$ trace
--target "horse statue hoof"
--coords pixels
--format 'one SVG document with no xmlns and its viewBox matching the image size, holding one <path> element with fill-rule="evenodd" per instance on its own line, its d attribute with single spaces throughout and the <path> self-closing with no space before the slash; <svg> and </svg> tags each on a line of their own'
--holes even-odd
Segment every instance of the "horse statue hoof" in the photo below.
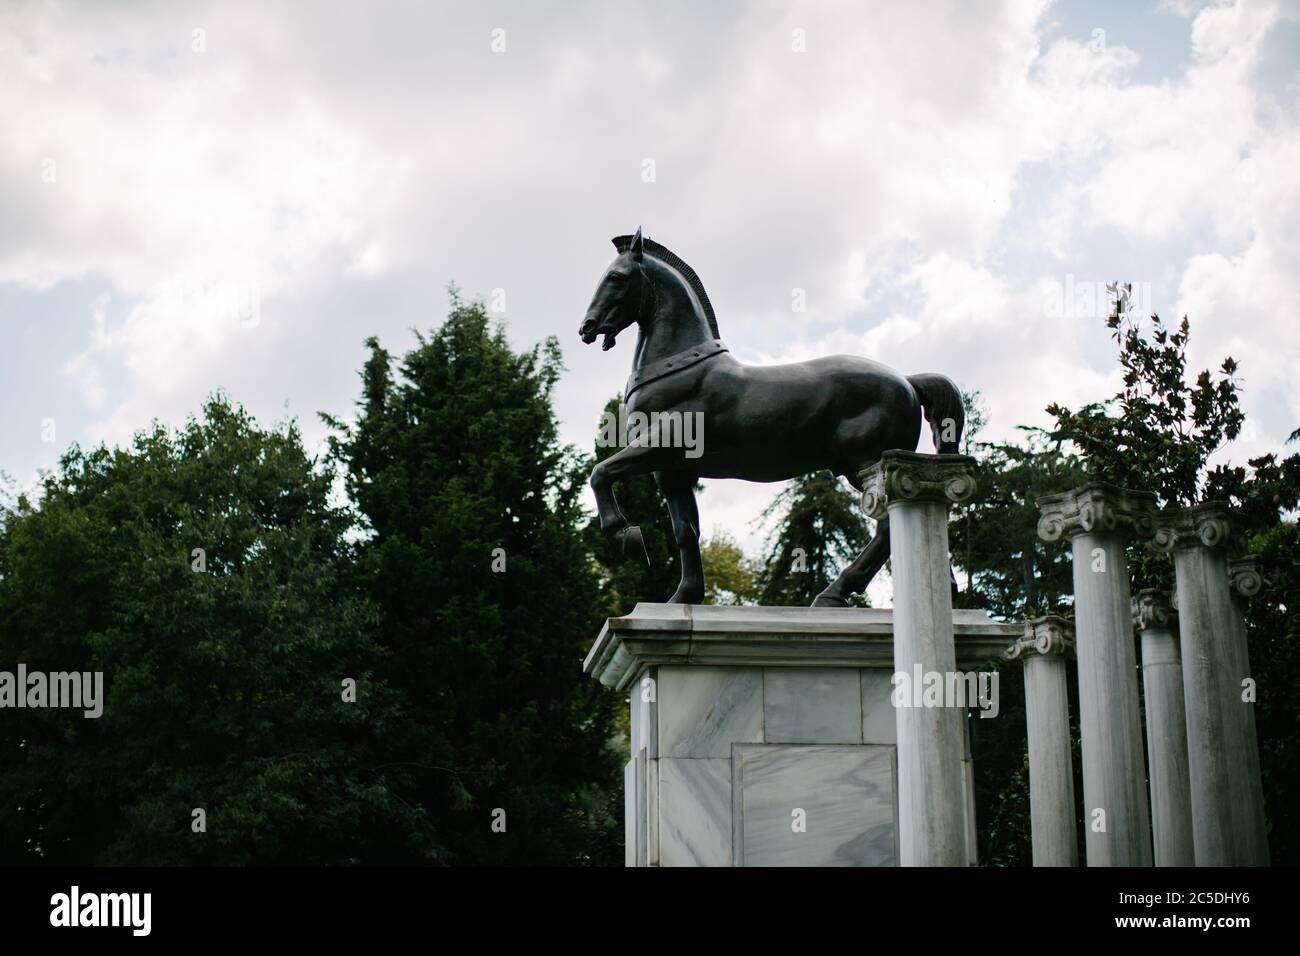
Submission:
<svg viewBox="0 0 1300 956">
<path fill-rule="evenodd" d="M 690 585 L 691 586 L 680 585 L 674 593 L 669 599 L 667 603 L 672 604 L 699 604 L 703 603 L 704 597 L 704 590 L 702 586 Z"/>
<path fill-rule="evenodd" d="M 624 529 L 618 533 L 621 549 L 622 559 L 642 562 L 646 567 L 650 567 L 650 562 L 641 531 L 636 525 Z"/>
<path fill-rule="evenodd" d="M 833 607 L 846 608 L 850 606 L 848 601 L 844 598 L 823 593 L 817 596 L 812 603 L 810 607 Z"/>
</svg>

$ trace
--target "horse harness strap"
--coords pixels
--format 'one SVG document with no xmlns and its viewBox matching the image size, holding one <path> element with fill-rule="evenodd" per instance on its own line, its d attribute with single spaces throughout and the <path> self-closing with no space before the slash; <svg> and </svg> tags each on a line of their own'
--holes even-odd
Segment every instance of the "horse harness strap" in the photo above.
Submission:
<svg viewBox="0 0 1300 956">
<path fill-rule="evenodd" d="M 714 339 L 708 342 L 698 344 L 634 371 L 627 381 L 623 397 L 624 403 L 636 389 L 648 383 L 690 367 L 729 350 L 720 339 Z"/>
</svg>

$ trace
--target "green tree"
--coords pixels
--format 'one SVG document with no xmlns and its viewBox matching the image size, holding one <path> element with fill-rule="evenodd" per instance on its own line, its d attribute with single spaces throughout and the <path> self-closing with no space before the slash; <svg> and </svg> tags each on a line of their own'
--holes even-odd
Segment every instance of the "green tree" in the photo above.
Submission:
<svg viewBox="0 0 1300 956">
<path fill-rule="evenodd" d="M 1078 448 L 1090 477 L 1127 487 L 1153 490 L 1166 505 L 1192 505 L 1201 499 L 1208 459 L 1225 443 L 1237 437 L 1244 422 L 1235 376 L 1238 364 L 1230 357 L 1224 358 L 1217 376 L 1203 369 L 1191 384 L 1187 380 L 1187 349 L 1191 328 L 1185 315 L 1175 330 L 1168 329 L 1157 315 L 1151 315 L 1149 332 L 1129 310 L 1128 286 L 1117 294 L 1107 325 L 1117 346 L 1124 379 L 1119 394 L 1073 411 L 1055 403 L 1046 409 L 1057 421 L 1054 437 Z"/>
<path fill-rule="evenodd" d="M 372 639 L 374 610 L 346 585 L 348 515 L 329 505 L 330 479 L 306 454 L 294 425 L 262 430 L 243 410 L 218 395 L 178 432 L 158 426 L 138 434 L 128 448 L 68 451 L 42 483 L 39 502 L 22 497 L 0 516 L 0 660 L 44 671 L 102 671 L 105 700 L 98 720 L 67 709 L 8 710 L 0 724 L 0 860 L 81 864 L 340 863 L 432 858 L 435 850 L 424 814 L 397 795 L 391 778 L 373 765 L 400 718 L 400 700 L 378 677 L 384 655 Z M 192 810 L 205 810 L 207 833 L 193 832 Z M 343 680 L 356 680 L 356 703 L 343 701 Z"/>
<path fill-rule="evenodd" d="M 760 583 L 760 604 L 778 606 L 809 606 L 814 599 L 869 542 L 870 533 L 859 503 L 850 487 L 828 470 L 801 476 L 787 483 L 761 516 L 764 522 L 776 521 Z"/>
<path fill-rule="evenodd" d="M 621 859 L 620 769 L 611 742 L 618 699 L 582 673 L 580 664 L 603 616 L 596 572 L 583 541 L 581 496 L 586 462 L 558 440 L 551 393 L 563 367 L 555 339 L 519 354 L 512 350 L 501 327 L 491 327 L 482 304 L 463 302 L 453 288 L 448 319 L 407 353 L 396 371 L 390 354 L 371 338 L 355 426 L 327 417 L 336 430 L 332 448 L 368 532 L 358 546 L 358 582 L 379 608 L 386 680 L 405 692 L 409 705 L 394 761 L 410 775 L 406 799 L 425 808 L 445 859 L 454 863 L 611 863 Z"/>
<path fill-rule="evenodd" d="M 1057 421 L 1051 437 L 1078 450 L 1089 478 L 1155 493 L 1161 507 L 1187 506 L 1202 500 L 1211 486 L 1227 498 L 1252 498 L 1246 472 L 1220 465 L 1210 469 L 1209 458 L 1239 435 L 1245 417 L 1240 408 L 1235 359 L 1224 358 L 1217 375 L 1205 368 L 1189 383 L 1186 352 L 1191 336 L 1187 316 L 1171 331 L 1156 314 L 1150 317 L 1149 326 L 1129 311 L 1129 287 L 1111 286 L 1115 302 L 1106 323 L 1116 344 L 1124 381 L 1119 394 L 1074 410 L 1053 403 L 1046 409 Z M 1129 550 L 1134 589 L 1171 586 L 1172 574 L 1169 558 L 1138 546 Z M 1270 518 L 1254 513 L 1253 519 L 1276 522 L 1279 513 L 1275 508 Z"/>
<path fill-rule="evenodd" d="M 977 494 L 950 523 L 950 545 L 955 565 L 966 573 L 967 584 L 958 597 L 957 606 L 981 608 L 1000 620 L 1013 621 L 1050 612 L 1064 612 L 1073 589 L 1071 567 L 1063 549 L 1042 544 L 1037 537 L 1038 512 L 1036 499 L 1074 487 L 1088 480 L 1081 460 L 1040 429 L 1021 427 L 1022 442 L 974 443 L 970 452 L 978 460 Z"/>
<path fill-rule="evenodd" d="M 734 537 L 719 528 L 701 547 L 701 556 L 706 585 L 705 604 L 755 604 L 758 599 L 758 582 L 761 569 L 746 556 Z"/>
</svg>

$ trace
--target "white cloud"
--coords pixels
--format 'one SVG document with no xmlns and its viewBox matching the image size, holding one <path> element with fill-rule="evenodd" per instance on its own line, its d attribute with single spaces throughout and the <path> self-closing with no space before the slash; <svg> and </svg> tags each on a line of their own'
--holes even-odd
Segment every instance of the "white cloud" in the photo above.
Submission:
<svg viewBox="0 0 1300 956">
<path fill-rule="evenodd" d="M 9 7 L 0 13 L 0 205 L 0 284 L 37 291 L 86 275 L 106 280 L 121 311 L 88 323 L 89 338 L 59 363 L 84 399 L 83 439 L 119 440 L 154 417 L 179 421 L 217 386 L 273 418 L 289 399 L 312 439 L 315 410 L 346 412 L 355 397 L 361 340 L 374 333 L 400 351 L 409 326 L 437 323 L 451 279 L 473 294 L 506 289 L 510 335 L 519 346 L 559 334 L 570 369 L 557 394 L 566 439 L 587 444 L 600 408 L 626 378 L 631 342 L 608 354 L 578 346 L 576 328 L 614 236 L 640 224 L 698 268 L 735 352 L 758 361 L 794 360 L 841 350 L 871 356 L 905 371 L 939 370 L 986 395 L 996 436 L 1041 419 L 1047 402 L 1082 403 L 1114 390 L 1113 354 L 1100 321 L 1043 312 L 1047 288 L 1066 279 L 1150 281 L 1192 319 L 1196 359 L 1206 365 L 1229 351 L 1242 361 L 1257 448 L 1274 447 L 1300 412 L 1295 314 L 1300 301 L 1297 110 L 1261 94 L 1255 79 L 1265 38 L 1295 9 L 1282 4 L 1166 4 L 1192 20 L 1187 71 L 1139 84 L 1132 77 L 1153 55 L 1139 31 L 1097 50 L 1083 37 L 1048 37 L 1055 9 L 1040 0 L 991 5 L 937 0 L 929 4 L 754 4 L 737 7 L 580 3 L 560 7 L 378 4 L 321 13 L 314 6 L 206 3 L 185 7 Z M 703 501 L 705 527 L 722 522 L 741 537 L 773 489 L 712 482 Z M 507 30 L 508 53 L 490 52 L 492 28 Z M 255 290 L 261 321 L 247 328 L 248 290 Z M 792 289 L 806 290 L 808 313 L 791 312 Z M 206 29 L 206 53 L 191 52 L 193 27 Z M 1152 30 L 1188 29 L 1153 11 Z M 640 180 L 644 158 L 656 160 L 656 182 Z M 805 30 L 807 53 L 791 50 L 793 29 Z M 41 183 L 44 160 L 56 162 L 57 182 Z"/>
</svg>

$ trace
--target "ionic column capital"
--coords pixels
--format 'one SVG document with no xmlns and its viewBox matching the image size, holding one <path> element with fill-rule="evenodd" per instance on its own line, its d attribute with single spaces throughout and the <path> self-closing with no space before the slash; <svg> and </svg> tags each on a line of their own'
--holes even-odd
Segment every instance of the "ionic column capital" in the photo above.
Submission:
<svg viewBox="0 0 1300 956">
<path fill-rule="evenodd" d="M 1127 532 L 1138 538 L 1147 538 L 1152 534 L 1156 499 L 1151 493 L 1127 489 L 1103 482 L 1091 482 L 1070 491 L 1037 499 L 1036 504 L 1041 514 L 1038 526 L 1039 538 L 1051 543 L 1063 537 L 1072 538 L 1080 534 L 1099 532 Z"/>
<path fill-rule="evenodd" d="M 1135 629 L 1140 632 L 1152 629 L 1167 630 L 1175 628 L 1177 624 L 1177 612 L 1168 593 L 1158 589 L 1143 589 L 1134 596 L 1132 603 L 1132 616 Z"/>
<path fill-rule="evenodd" d="M 1263 577 L 1258 565 L 1258 559 L 1256 555 L 1246 555 L 1231 559 L 1227 563 L 1228 576 L 1230 585 L 1237 594 L 1246 598 L 1252 597 L 1259 593 L 1263 586 Z"/>
<path fill-rule="evenodd" d="M 935 501 L 946 505 L 962 503 L 971 499 L 976 491 L 976 460 L 969 456 L 956 454 L 927 454 L 897 450 L 883 452 L 879 462 L 860 473 L 863 481 L 862 505 L 869 517 L 884 518 L 890 505 L 907 502 Z"/>
<path fill-rule="evenodd" d="M 1074 629 L 1071 623 L 1065 619 L 1054 615 L 1048 615 L 1025 621 L 1024 635 L 1003 652 L 1005 658 L 1027 660 L 1035 655 L 1048 656 L 1062 656 L 1074 646 Z"/>
<path fill-rule="evenodd" d="M 1233 543 L 1234 529 L 1232 510 L 1226 502 L 1211 501 L 1188 507 L 1162 510 L 1155 516 L 1151 547 L 1158 551 L 1169 552 L 1179 549 L 1195 547 L 1224 548 Z"/>
</svg>

